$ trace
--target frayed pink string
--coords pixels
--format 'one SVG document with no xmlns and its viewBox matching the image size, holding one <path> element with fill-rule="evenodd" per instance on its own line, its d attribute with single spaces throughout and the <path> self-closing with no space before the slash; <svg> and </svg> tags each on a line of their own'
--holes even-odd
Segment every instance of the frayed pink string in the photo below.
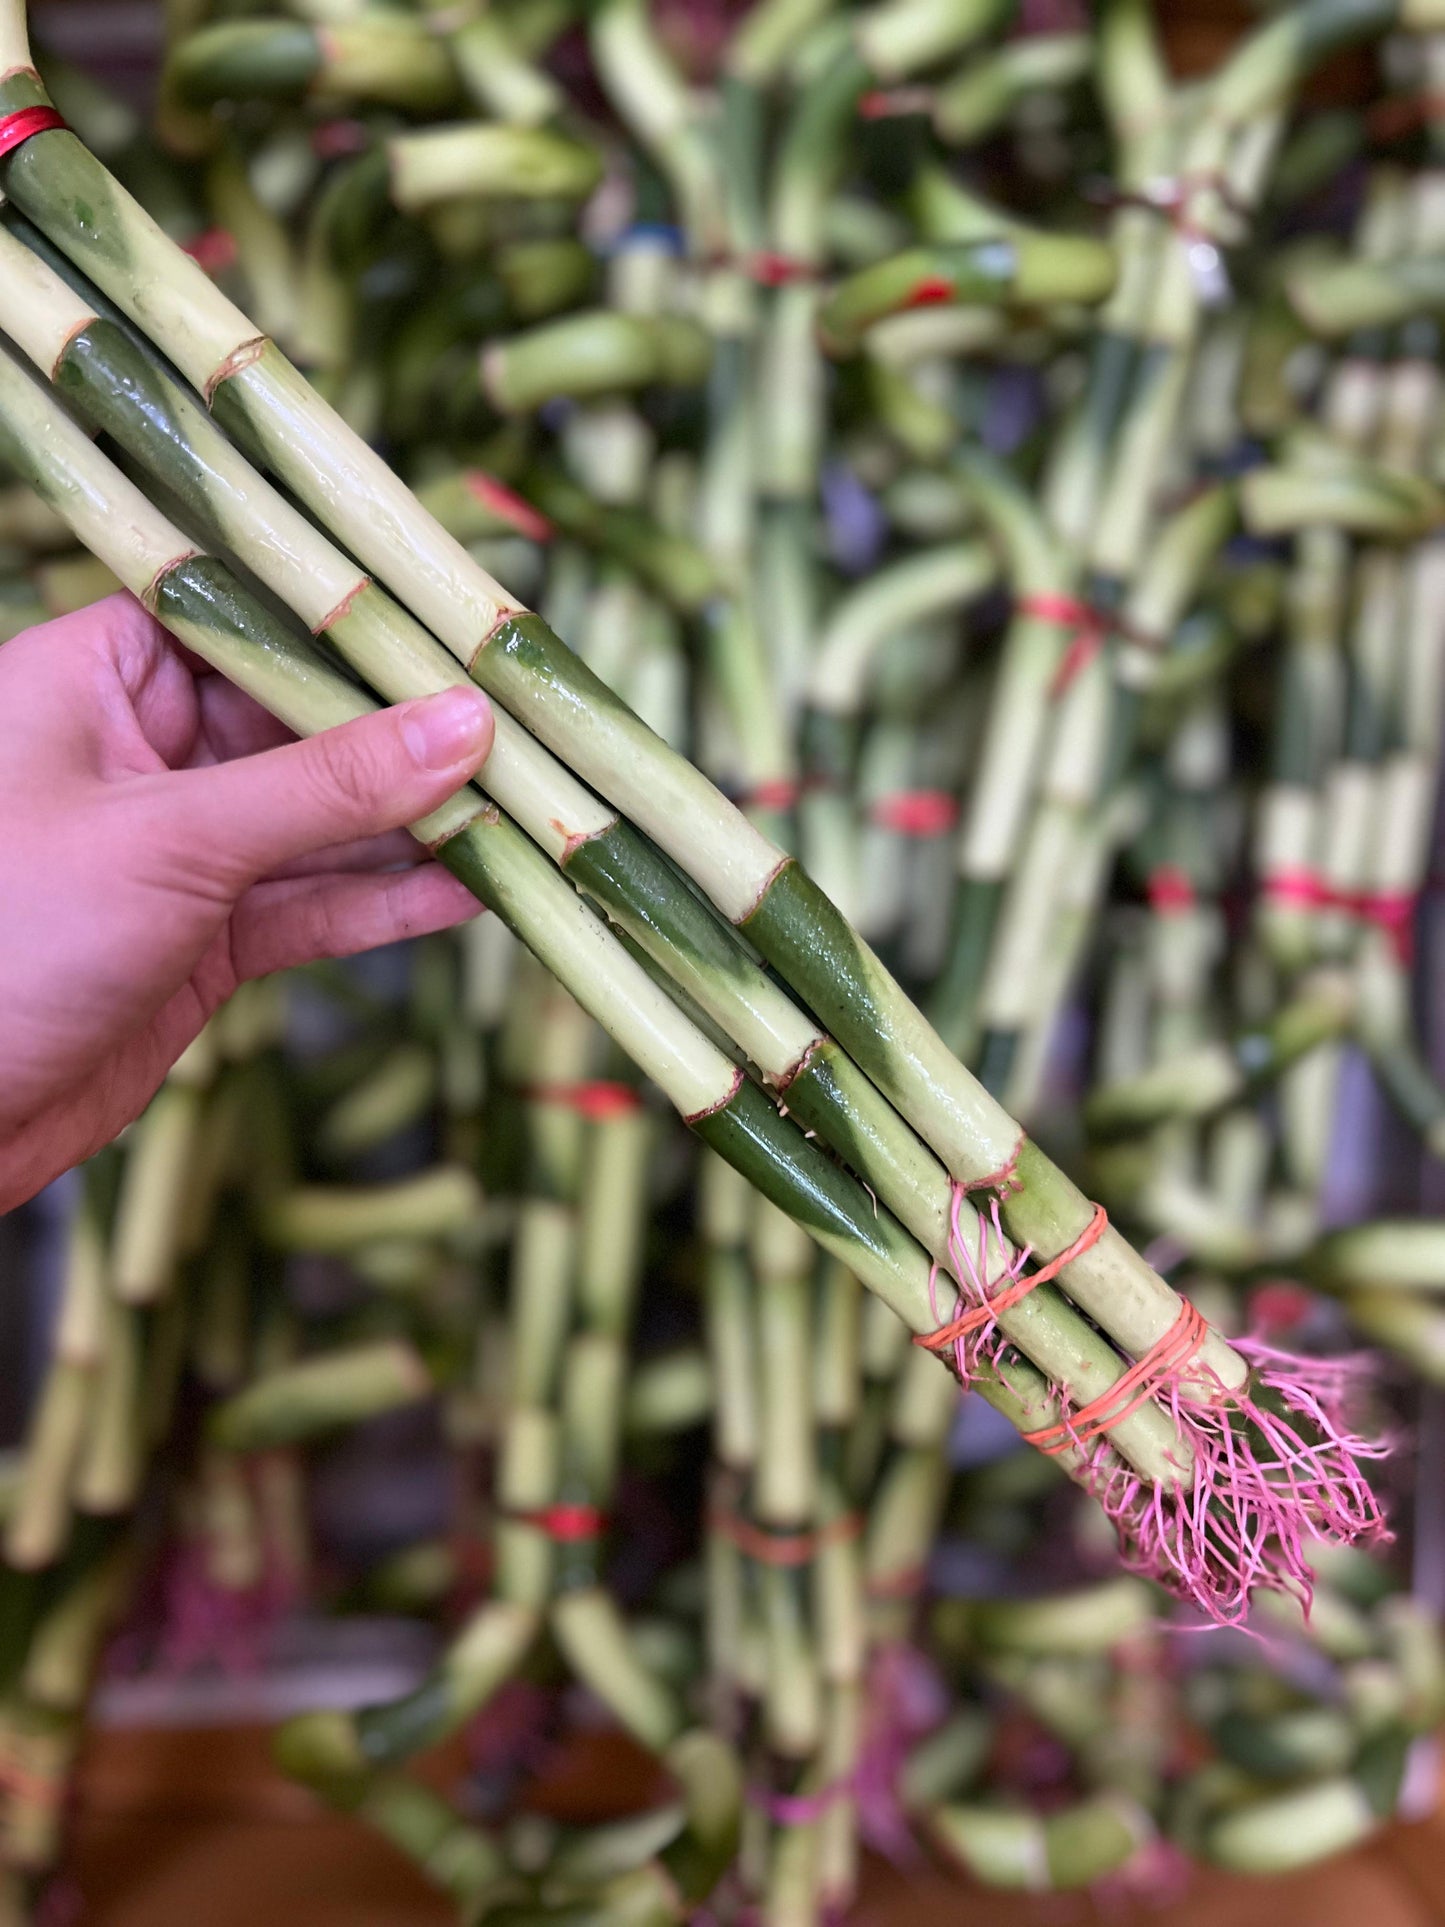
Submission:
<svg viewBox="0 0 1445 1927">
<path fill-rule="evenodd" d="M 1234 1346 L 1251 1370 L 1243 1388 L 1230 1389 L 1196 1356 L 1209 1330 L 1197 1313 L 1184 1312 L 1171 1332 L 1100 1400 L 1072 1412 L 1062 1391 L 1055 1387 L 1063 1416 L 1038 1436 L 1055 1452 L 1074 1446 L 1084 1461 L 1072 1474 L 1099 1502 L 1116 1529 L 1125 1565 L 1173 1591 L 1216 1624 L 1241 1625 L 1253 1594 L 1259 1588 L 1295 1595 L 1308 1613 L 1314 1585 L 1303 1547 L 1310 1537 L 1368 1545 L 1388 1536 L 1386 1523 L 1360 1463 L 1387 1458 L 1391 1447 L 1356 1430 L 1351 1417 L 1366 1364 L 1365 1359 L 1299 1359 L 1252 1338 Z M 996 1317 L 1077 1254 L 1081 1240 L 1038 1273 L 1024 1275 L 1029 1247 L 1010 1257 L 996 1198 L 971 1242 L 962 1225 L 963 1186 L 954 1184 L 950 1247 L 958 1293 L 954 1318 L 920 1342 L 935 1349 L 951 1348 L 965 1389 L 985 1362 L 998 1368 L 1006 1343 Z M 1113 1424 L 1149 1399 L 1164 1407 L 1193 1460 L 1192 1479 L 1168 1484 L 1146 1480 L 1121 1458 L 1108 1439 Z M 937 1266 L 929 1280 L 930 1302 L 937 1317 Z"/>
<path fill-rule="evenodd" d="M 1114 1524 L 1126 1565 L 1174 1591 L 1216 1624 L 1238 1626 L 1245 1620 L 1253 1591 L 1262 1588 L 1296 1596 L 1307 1614 L 1313 1599 L 1313 1576 L 1305 1551 L 1311 1538 L 1369 1545 L 1389 1536 L 1381 1510 L 1359 1463 L 1384 1459 L 1391 1447 L 1353 1430 L 1350 1414 L 1367 1362 L 1361 1358 L 1303 1361 L 1254 1339 L 1234 1346 L 1251 1368 L 1250 1381 L 1233 1392 L 1197 1362 L 1191 1369 L 1191 1392 L 1179 1378 L 1159 1388 L 1159 1399 L 1195 1455 L 1193 1482 L 1168 1486 L 1143 1481 L 1101 1437 L 1090 1448 L 1084 1482 Z M 1196 1392 L 1201 1378 L 1213 1379 L 1220 1402 L 1201 1401 Z M 1267 1405 L 1257 1391 L 1274 1394 Z"/>
</svg>

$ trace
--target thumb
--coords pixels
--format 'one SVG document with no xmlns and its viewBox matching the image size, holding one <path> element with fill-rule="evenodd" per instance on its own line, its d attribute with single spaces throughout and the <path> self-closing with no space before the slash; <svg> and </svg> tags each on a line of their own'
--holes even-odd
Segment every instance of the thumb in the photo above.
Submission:
<svg viewBox="0 0 1445 1927">
<path fill-rule="evenodd" d="M 368 837 L 413 822 L 437 807 L 466 783 L 491 751 L 494 729 L 491 706 L 480 690 L 465 684 L 428 697 L 381 709 L 296 743 L 166 779 L 176 824 L 209 872 L 237 890 L 291 861 L 332 845 Z"/>
</svg>

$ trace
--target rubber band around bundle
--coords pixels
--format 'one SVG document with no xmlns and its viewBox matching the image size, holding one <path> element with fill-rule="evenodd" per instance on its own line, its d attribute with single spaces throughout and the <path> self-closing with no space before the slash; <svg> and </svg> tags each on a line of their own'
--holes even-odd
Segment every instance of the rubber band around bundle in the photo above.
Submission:
<svg viewBox="0 0 1445 1927">
<path fill-rule="evenodd" d="M 807 789 L 814 786 L 795 779 L 766 779 L 750 789 L 735 794 L 732 800 L 739 809 L 745 810 L 751 808 L 783 812 L 795 808 Z"/>
<path fill-rule="evenodd" d="M 463 471 L 461 478 L 463 487 L 481 506 L 528 539 L 540 543 L 550 541 L 556 534 L 555 525 L 528 501 L 498 479 L 481 469 L 471 468 Z"/>
<path fill-rule="evenodd" d="M 877 798 L 869 808 L 869 819 L 876 825 L 900 835 L 924 839 L 946 834 L 957 825 L 959 814 L 958 800 L 947 789 L 927 788 L 888 794 Z"/>
<path fill-rule="evenodd" d="M 1165 864 L 1156 867 L 1149 875 L 1146 887 L 1150 907 L 1161 915 L 1180 914 L 1194 908 L 1198 902 L 1192 881 L 1181 865 Z"/>
<path fill-rule="evenodd" d="M 0 158 L 12 152 L 35 135 L 47 131 L 67 131 L 67 123 L 56 109 L 46 104 L 16 110 L 0 117 Z"/>
<path fill-rule="evenodd" d="M 641 1093 L 634 1086 L 617 1081 L 597 1080 L 572 1084 L 542 1084 L 519 1087 L 518 1095 L 529 1102 L 561 1105 L 576 1111 L 589 1122 L 601 1122 L 636 1111 L 642 1107 Z"/>
<path fill-rule="evenodd" d="M 556 1543 L 577 1543 L 596 1540 L 604 1534 L 608 1526 L 608 1516 L 599 1508 L 590 1504 L 574 1502 L 559 1502 L 538 1508 L 510 1510 L 505 1516 L 512 1523 L 535 1527 Z"/>
<path fill-rule="evenodd" d="M 863 1529 L 862 1515 L 855 1512 L 846 1513 L 822 1526 L 807 1530 L 775 1530 L 750 1521 L 724 1506 L 716 1506 L 709 1512 L 709 1524 L 745 1554 L 758 1563 L 778 1568 L 793 1568 L 807 1564 L 821 1551 L 834 1544 L 850 1543 L 860 1537 Z"/>
<path fill-rule="evenodd" d="M 1209 1324 L 1191 1302 L 1183 1299 L 1178 1316 L 1167 1332 L 1101 1395 L 1047 1427 L 1021 1434 L 1028 1443 L 1052 1458 L 1076 1446 L 1086 1446 L 1105 1435 L 1151 1400 L 1162 1385 L 1176 1378 L 1193 1361 L 1209 1335 Z"/>
<path fill-rule="evenodd" d="M 1418 891 L 1347 891 L 1330 884 L 1319 872 L 1302 867 L 1278 871 L 1264 878 L 1260 890 L 1267 899 L 1302 909 L 1339 911 L 1380 929 L 1391 938 L 1399 961 L 1408 966 L 1414 956 L 1414 921 L 1419 905 Z"/>
<path fill-rule="evenodd" d="M 934 1332 L 914 1335 L 913 1344 L 937 1352 L 945 1351 L 1020 1303 L 1036 1288 L 1055 1279 L 1065 1267 L 1086 1253 L 1102 1236 L 1108 1225 L 1108 1213 L 1102 1205 L 1096 1203 L 1091 1221 L 1067 1249 L 1033 1273 L 1017 1275 L 995 1296 L 968 1308 Z"/>
<path fill-rule="evenodd" d="M 1054 701 L 1063 696 L 1073 682 L 1097 657 L 1104 645 L 1111 626 L 1110 618 L 1090 604 L 1070 595 L 1057 593 L 1037 593 L 1018 598 L 1015 603 L 1016 613 L 1073 631 L 1052 679 L 1048 693 Z"/>
<path fill-rule="evenodd" d="M 214 275 L 224 272 L 236 264 L 240 254 L 235 237 L 228 229 L 218 226 L 204 230 L 182 245 L 182 251 L 197 263 L 207 274 Z"/>
</svg>

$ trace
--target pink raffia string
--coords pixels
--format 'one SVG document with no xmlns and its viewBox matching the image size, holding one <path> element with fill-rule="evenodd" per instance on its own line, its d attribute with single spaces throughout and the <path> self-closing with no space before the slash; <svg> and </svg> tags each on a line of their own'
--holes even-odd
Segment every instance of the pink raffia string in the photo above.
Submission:
<svg viewBox="0 0 1445 1927">
<path fill-rule="evenodd" d="M 1307 1613 L 1313 1598 L 1313 1574 L 1305 1553 L 1313 1538 L 1368 1545 L 1388 1537 L 1385 1520 L 1360 1464 L 1386 1458 L 1389 1444 L 1356 1431 L 1351 1416 L 1369 1367 L 1366 1358 L 1299 1359 L 1252 1338 L 1233 1345 L 1251 1369 L 1244 1387 L 1230 1390 L 1199 1360 L 1163 1379 L 1154 1394 L 1194 1453 L 1192 1485 L 1147 1483 L 1116 1455 L 1105 1431 L 1087 1442 L 1084 1481 L 1114 1525 L 1126 1566 L 1167 1586 L 1217 1625 L 1241 1626 L 1258 1588 L 1292 1594 Z"/>
<path fill-rule="evenodd" d="M 1304 1548 L 1312 1537 L 1367 1545 L 1388 1536 L 1382 1512 L 1361 1466 L 1388 1457 L 1390 1446 L 1357 1430 L 1353 1417 L 1366 1367 L 1364 1359 L 1300 1359 L 1253 1338 L 1234 1345 L 1250 1370 L 1241 1388 L 1227 1387 L 1199 1357 L 1210 1327 L 1186 1300 L 1173 1326 L 1098 1399 L 1073 1410 L 1055 1387 L 1063 1415 L 1029 1437 L 1049 1455 L 1076 1454 L 1073 1475 L 1098 1501 L 1115 1528 L 1125 1565 L 1173 1591 L 1216 1625 L 1241 1625 L 1258 1588 L 1290 1593 L 1309 1612 L 1314 1582 Z M 928 1349 L 951 1352 L 966 1390 L 985 1363 L 999 1368 L 1006 1345 L 997 1318 L 1097 1242 L 1108 1222 L 1101 1206 L 1074 1245 L 1034 1273 L 1025 1272 L 1029 1247 L 1009 1257 L 997 1198 L 979 1219 L 976 1240 L 965 1235 L 961 1214 L 966 1190 L 954 1184 L 950 1249 L 957 1295 L 955 1314 L 935 1332 L 914 1339 Z M 1164 1408 L 1191 1456 L 1193 1469 L 1189 1483 L 1147 1481 L 1119 1456 L 1110 1440 L 1115 1425 L 1150 1401 Z M 929 1280 L 930 1301 L 938 1317 L 936 1266 Z"/>
</svg>

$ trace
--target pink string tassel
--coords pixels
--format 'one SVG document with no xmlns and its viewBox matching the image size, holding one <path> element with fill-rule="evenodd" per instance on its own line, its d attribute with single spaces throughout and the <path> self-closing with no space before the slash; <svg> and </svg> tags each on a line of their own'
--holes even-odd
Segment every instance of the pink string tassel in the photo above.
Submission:
<svg viewBox="0 0 1445 1927">
<path fill-rule="evenodd" d="M 1071 1444 L 1087 1456 L 1082 1482 L 1115 1526 L 1125 1565 L 1169 1589 L 1218 1625 L 1240 1625 L 1258 1588 L 1293 1594 L 1308 1613 L 1314 1586 L 1304 1547 L 1313 1538 L 1369 1544 L 1388 1536 L 1385 1521 L 1361 1465 L 1388 1457 L 1389 1444 L 1357 1431 L 1354 1420 L 1367 1359 L 1300 1359 L 1254 1338 L 1234 1344 L 1251 1369 L 1245 1385 L 1233 1391 L 1197 1360 L 1197 1349 L 1208 1328 L 1190 1308 L 1151 1356 L 1125 1371 L 1116 1408 L 1105 1398 L 1079 1412 L 1065 1406 L 1061 1421 L 1037 1435 L 1041 1447 L 1057 1451 Z M 1020 1300 L 1029 1248 L 1001 1261 L 992 1277 L 990 1252 L 1008 1253 L 997 1198 L 979 1219 L 977 1240 L 966 1237 L 960 1215 L 966 1190 L 955 1184 L 950 1249 L 958 1295 L 955 1314 L 942 1333 L 961 1327 L 951 1346 L 965 1388 L 985 1362 L 999 1368 L 1007 1344 L 995 1318 L 978 1314 Z M 1162 1405 L 1194 1456 L 1194 1473 L 1189 1485 L 1148 1482 L 1123 1461 L 1109 1441 L 1109 1427 L 1148 1398 Z M 937 1272 L 929 1282 L 935 1317 Z"/>
</svg>

